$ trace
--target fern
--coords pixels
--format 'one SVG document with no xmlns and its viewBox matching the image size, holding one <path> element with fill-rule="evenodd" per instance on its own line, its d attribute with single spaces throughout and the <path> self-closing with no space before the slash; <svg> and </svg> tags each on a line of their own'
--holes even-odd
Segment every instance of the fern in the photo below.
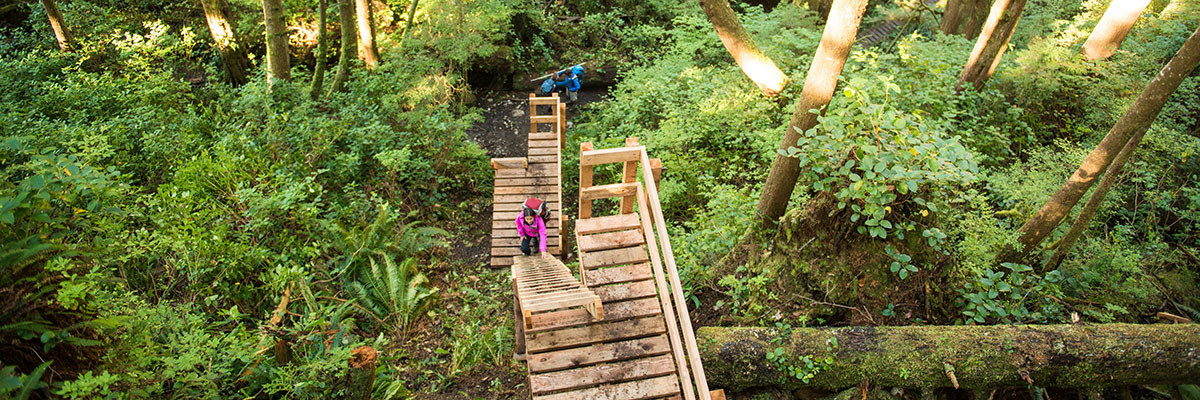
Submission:
<svg viewBox="0 0 1200 400">
<path fill-rule="evenodd" d="M 428 287 L 429 282 L 426 276 L 418 271 L 416 259 L 410 257 L 397 264 L 388 255 L 380 253 L 378 257 L 369 257 L 370 270 L 362 273 L 357 281 L 347 283 L 347 290 L 363 308 L 370 312 L 380 323 L 392 326 L 406 332 L 427 308 L 438 289 Z M 382 265 L 376 258 L 383 259 Z"/>
<path fill-rule="evenodd" d="M 353 276 L 363 264 L 368 255 L 386 251 L 399 259 L 406 259 L 430 249 L 449 245 L 443 238 L 449 235 L 446 231 L 436 228 L 418 226 L 419 222 L 415 221 L 400 225 L 399 218 L 386 205 L 379 207 L 378 214 L 371 224 L 364 227 L 347 228 L 338 224 L 329 224 L 327 228 L 336 249 L 342 254 L 336 262 L 336 272 Z"/>
</svg>

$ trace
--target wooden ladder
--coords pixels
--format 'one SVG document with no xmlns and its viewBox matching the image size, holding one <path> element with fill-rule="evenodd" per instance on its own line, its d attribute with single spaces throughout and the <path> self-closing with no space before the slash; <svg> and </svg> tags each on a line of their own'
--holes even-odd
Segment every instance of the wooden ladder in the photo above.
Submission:
<svg viewBox="0 0 1200 400">
<path fill-rule="evenodd" d="M 652 162 L 635 139 L 629 139 L 625 148 L 593 150 L 590 143 L 581 145 L 580 166 L 580 214 L 575 226 L 580 258 L 579 273 L 584 285 L 592 290 L 602 301 L 604 320 L 596 321 L 583 310 L 563 310 L 532 316 L 534 329 L 526 329 L 519 337 L 517 345 L 526 347 L 531 392 L 534 399 L 651 399 L 659 398 L 724 399 L 722 391 L 710 392 L 707 387 L 665 229 L 658 203 L 656 181 L 661 171 L 661 163 Z M 594 186 L 592 182 L 594 166 L 608 163 L 623 163 L 625 168 L 621 183 Z M 592 216 L 592 201 L 606 198 L 621 198 L 617 215 Z M 637 182 L 639 166 L 645 183 Z"/>
<path fill-rule="evenodd" d="M 520 315 L 526 330 L 534 328 L 532 315 L 565 308 L 580 307 L 589 313 L 594 321 L 603 319 L 603 310 L 600 298 L 591 290 L 578 281 L 561 261 L 553 258 L 536 256 L 515 256 L 511 270 L 517 307 L 516 314 Z"/>
<path fill-rule="evenodd" d="M 530 131 L 527 137 L 528 150 L 526 157 L 503 158 L 493 158 L 490 163 L 495 171 L 490 265 L 495 269 L 513 265 L 513 257 L 522 254 L 519 249 L 521 240 L 516 229 L 515 222 L 522 210 L 522 205 L 527 198 L 536 197 L 546 201 L 552 216 L 550 220 L 545 221 L 547 230 L 547 249 L 554 255 L 562 255 L 562 239 L 560 232 L 567 219 L 562 213 L 561 186 L 561 153 L 565 140 L 565 107 L 556 93 L 550 97 L 536 97 L 530 94 Z M 550 109 L 550 114 L 538 114 L 539 109 Z"/>
</svg>

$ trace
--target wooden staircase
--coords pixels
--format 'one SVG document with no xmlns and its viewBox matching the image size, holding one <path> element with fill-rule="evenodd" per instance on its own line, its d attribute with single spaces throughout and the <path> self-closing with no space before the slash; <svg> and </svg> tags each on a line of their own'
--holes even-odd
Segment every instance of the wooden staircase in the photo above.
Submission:
<svg viewBox="0 0 1200 400">
<path fill-rule="evenodd" d="M 656 192 L 661 163 L 651 162 L 643 148 L 632 138 L 623 149 L 592 150 L 590 142 L 581 145 L 580 214 L 575 226 L 579 255 L 579 274 L 584 285 L 598 296 L 602 303 L 603 319 L 598 321 L 584 309 L 568 309 L 532 315 L 530 324 L 518 327 L 518 352 L 526 350 L 531 392 L 534 399 L 653 399 L 661 398 L 724 399 L 723 391 L 710 392 L 707 386 L 679 281 Z M 625 167 L 621 183 L 592 186 L 593 169 L 597 164 L 620 163 Z M 616 215 L 592 216 L 593 200 L 619 197 L 621 204 Z M 643 177 L 642 184 L 637 181 L 639 169 Z"/>
<path fill-rule="evenodd" d="M 548 251 L 555 255 L 562 255 L 562 239 L 560 232 L 567 218 L 562 213 L 561 186 L 561 153 L 565 138 L 565 106 L 555 93 L 553 97 L 536 97 L 530 94 L 530 131 L 527 138 L 528 149 L 526 157 L 504 158 L 495 158 L 490 161 L 495 172 L 490 266 L 500 268 L 513 265 L 513 256 L 521 255 L 520 241 L 515 222 L 522 210 L 522 204 L 528 197 L 535 197 L 546 201 L 551 211 L 551 219 L 546 222 Z M 550 109 L 550 114 L 539 114 L 540 109 Z"/>
</svg>

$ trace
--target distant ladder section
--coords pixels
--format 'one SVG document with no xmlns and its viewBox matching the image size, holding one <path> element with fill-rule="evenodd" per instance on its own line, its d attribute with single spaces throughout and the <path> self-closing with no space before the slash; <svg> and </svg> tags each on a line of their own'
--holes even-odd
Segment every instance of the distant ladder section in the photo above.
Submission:
<svg viewBox="0 0 1200 400">
<path fill-rule="evenodd" d="M 561 184 L 561 154 L 565 139 L 565 105 L 556 94 L 550 97 L 537 97 L 531 94 L 529 99 L 530 115 L 530 130 L 528 134 L 527 157 L 495 158 L 490 161 L 495 172 L 490 264 L 494 269 L 513 265 L 513 257 L 521 255 L 520 246 L 521 241 L 515 223 L 522 210 L 522 205 L 527 198 L 536 197 L 546 202 L 551 212 L 551 220 L 545 221 L 547 230 L 547 249 L 552 254 L 561 256 L 563 241 L 559 230 L 565 225 L 566 217 L 562 215 Z M 549 113 L 538 113 L 547 109 Z"/>
<path fill-rule="evenodd" d="M 644 147 L 631 137 L 624 148 L 593 150 L 590 142 L 581 145 L 580 168 L 579 218 L 575 224 L 581 282 L 600 298 L 604 314 L 600 321 L 581 309 L 567 309 L 532 315 L 530 326 L 518 326 L 518 352 L 525 350 L 532 398 L 542 400 L 590 399 L 725 399 L 722 391 L 709 391 L 700 359 L 657 194 L 657 185 L 661 172 L 661 163 L 648 157 Z M 620 163 L 624 168 L 621 181 L 615 184 L 593 185 L 593 173 L 596 165 Z M 612 198 L 620 199 L 613 215 L 593 216 L 593 201 Z"/>
</svg>

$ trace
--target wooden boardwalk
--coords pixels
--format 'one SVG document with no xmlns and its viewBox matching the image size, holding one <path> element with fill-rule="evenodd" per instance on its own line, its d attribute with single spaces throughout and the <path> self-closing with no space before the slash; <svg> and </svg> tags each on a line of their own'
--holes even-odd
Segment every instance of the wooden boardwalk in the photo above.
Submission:
<svg viewBox="0 0 1200 400">
<path fill-rule="evenodd" d="M 723 391 L 710 392 L 707 386 L 665 228 L 656 192 L 661 164 L 650 160 L 634 138 L 623 148 L 592 151 L 590 143 L 582 145 L 580 159 L 580 215 L 575 225 L 582 285 L 601 300 L 603 312 L 600 318 L 573 302 L 555 310 L 539 309 L 540 313 L 530 315 L 520 310 L 520 305 L 529 303 L 519 291 L 514 307 L 518 322 L 528 318 L 528 323 L 517 322 L 517 353 L 524 352 L 529 373 L 530 390 L 534 399 L 562 400 L 571 399 L 724 399 Z M 595 165 L 621 162 L 625 167 L 621 182 L 597 186 L 592 184 L 592 173 Z M 592 216 L 592 201 L 606 198 L 619 198 L 621 203 L 615 215 Z M 570 291 L 581 292 L 577 280 L 560 277 Z M 519 257 L 518 263 L 525 264 L 527 257 Z M 643 177 L 641 184 L 637 180 L 639 169 Z"/>
<path fill-rule="evenodd" d="M 561 103 L 556 94 L 552 97 L 535 97 L 530 94 L 530 130 L 527 141 L 528 149 L 526 157 L 492 159 L 492 166 L 495 170 L 490 264 L 494 269 L 512 265 L 514 256 L 520 255 L 520 241 L 515 222 L 522 210 L 522 203 L 531 196 L 546 201 L 551 211 L 551 218 L 547 222 L 547 248 L 550 253 L 561 256 L 563 243 L 560 231 L 567 219 L 562 215 L 561 184 L 561 153 L 565 138 L 565 104 Z M 549 113 L 537 113 L 549 109 Z"/>
</svg>

